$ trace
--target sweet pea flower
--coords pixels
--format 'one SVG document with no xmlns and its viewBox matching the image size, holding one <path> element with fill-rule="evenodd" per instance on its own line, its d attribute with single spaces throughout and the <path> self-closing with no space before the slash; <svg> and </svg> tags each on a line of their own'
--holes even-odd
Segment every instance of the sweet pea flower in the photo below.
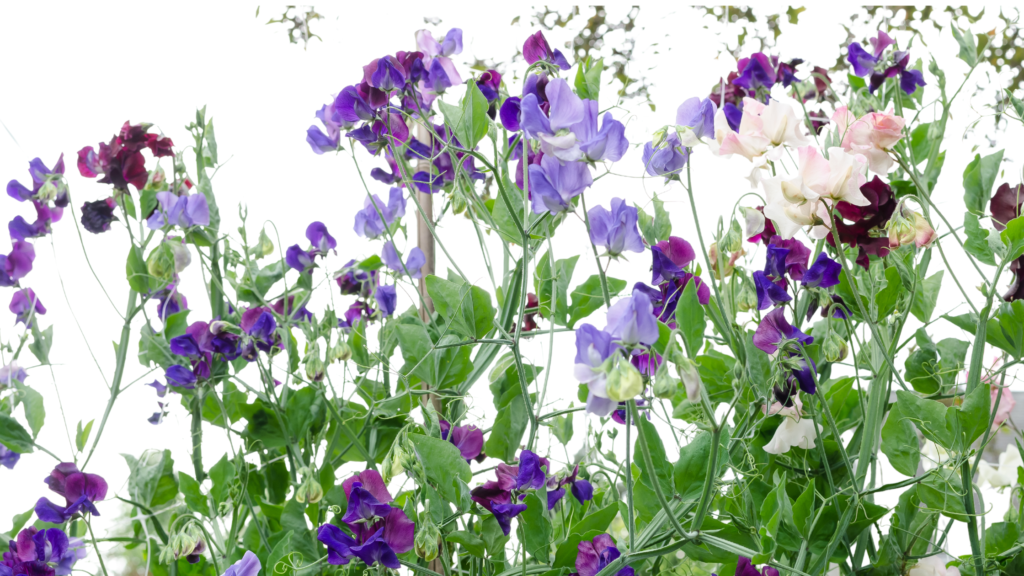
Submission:
<svg viewBox="0 0 1024 576">
<path fill-rule="evenodd" d="M 310 271 L 315 266 L 315 260 L 313 254 L 304 250 L 297 244 L 289 247 L 286 251 L 285 259 L 287 266 L 300 272 Z"/>
<path fill-rule="evenodd" d="M 0 286 L 12 286 L 19 280 L 25 277 L 32 269 L 35 256 L 35 251 L 32 244 L 23 240 L 13 240 L 12 250 L 5 256 L 0 255 Z"/>
<path fill-rule="evenodd" d="M 765 565 L 763 569 L 763 573 L 752 564 L 750 559 L 739 555 L 735 575 L 736 576 L 779 576 L 779 571 L 771 566 Z"/>
<path fill-rule="evenodd" d="M 540 141 L 542 151 L 547 155 L 552 155 L 563 161 L 572 162 L 581 158 L 580 138 L 573 128 L 583 123 L 588 112 L 584 103 L 573 91 L 565 79 L 557 78 L 548 82 L 546 89 L 548 104 L 547 110 L 542 109 L 537 95 L 531 93 L 524 96 L 521 103 L 521 125 L 526 136 Z M 596 122 L 597 106 L 595 101 L 590 112 L 596 130 Z M 587 135 L 596 139 L 598 134 L 591 133 Z"/>
<path fill-rule="evenodd" d="M 717 109 L 714 103 L 708 98 L 702 99 L 693 97 L 686 100 L 677 108 L 676 117 L 676 130 L 680 143 L 686 147 L 693 147 L 706 138 L 715 138 L 714 123 Z"/>
<path fill-rule="evenodd" d="M 376 301 L 383 316 L 388 317 L 393 315 L 397 306 L 397 295 L 395 286 L 383 285 L 377 288 L 375 294 Z"/>
<path fill-rule="evenodd" d="M 210 216 L 209 207 L 205 195 L 200 193 L 180 196 L 170 191 L 156 192 L 157 208 L 147 220 L 147 226 L 152 230 L 158 230 L 167 225 L 178 226 L 184 229 L 193 226 L 208 226 L 210 222 Z"/>
<path fill-rule="evenodd" d="M 554 506 L 564 495 L 565 491 L 564 486 L 569 485 L 571 492 L 574 497 L 581 505 L 593 499 L 593 485 L 587 480 L 582 478 L 578 479 L 579 465 L 577 464 L 570 475 L 558 481 L 556 489 L 548 491 L 548 509 L 551 510 Z"/>
<path fill-rule="evenodd" d="M 418 279 L 422 277 L 422 268 L 426 263 L 425 256 L 421 249 L 417 247 L 413 247 L 409 252 L 409 256 L 404 266 L 398 253 L 392 241 L 386 241 L 381 254 L 382 259 L 389 269 L 400 274 L 404 274 L 407 270 L 412 279 Z"/>
<path fill-rule="evenodd" d="M 790 324 L 785 317 L 785 308 L 777 307 L 763 317 L 753 336 L 753 342 L 755 346 L 768 354 L 773 354 L 778 350 L 778 346 L 783 340 L 794 339 L 805 345 L 813 343 L 813 337 L 807 335 Z"/>
<path fill-rule="evenodd" d="M 946 565 L 954 559 L 945 554 L 941 553 L 918 560 L 915 565 L 908 570 L 907 576 L 961 576 L 959 569 L 955 566 L 947 567 Z"/>
<path fill-rule="evenodd" d="M 222 576 L 258 576 L 262 566 L 257 556 L 252 552 L 247 550 L 242 559 L 228 567 Z"/>
<path fill-rule="evenodd" d="M 61 154 L 54 166 L 53 170 L 49 169 L 40 158 L 34 158 L 29 164 L 29 171 L 32 178 L 32 188 L 30 189 L 13 179 L 7 184 L 7 192 L 10 197 L 20 202 L 28 200 L 38 200 L 45 204 L 52 201 L 58 207 L 65 207 L 68 202 L 68 189 L 63 177 L 65 170 L 63 154 Z"/>
<path fill-rule="evenodd" d="M 106 481 L 99 475 L 80 472 L 75 463 L 59 463 L 44 481 L 52 491 L 65 498 L 66 506 L 62 507 L 51 502 L 46 497 L 42 498 L 37 502 L 35 511 L 40 520 L 59 524 L 65 522 L 72 516 L 82 509 L 88 510 L 92 515 L 100 515 L 94 504 L 105 499 L 108 489 Z"/>
<path fill-rule="evenodd" d="M 563 164 L 554 156 L 544 155 L 539 165 L 533 164 L 529 165 L 529 184 L 532 209 L 535 214 L 549 212 L 553 215 L 571 209 L 571 200 L 580 194 L 594 182 L 588 166 L 582 162 L 570 162 Z"/>
<path fill-rule="evenodd" d="M 990 392 L 991 396 L 991 405 L 990 409 L 994 414 L 992 428 L 993 431 L 997 430 L 1008 419 L 1016 404 L 1015 398 L 1009 387 L 991 386 Z M 999 403 L 998 408 L 995 404 L 998 397 Z"/>
<path fill-rule="evenodd" d="M 499 117 L 503 127 L 510 132 L 518 132 L 521 128 L 521 97 L 511 96 L 504 101 L 499 111 Z"/>
<path fill-rule="evenodd" d="M 539 31 L 528 37 L 524 44 L 522 51 L 524 58 L 528 64 L 533 64 L 538 61 L 542 60 L 553 64 L 563 70 L 568 70 L 571 66 L 563 55 L 558 49 L 552 50 L 542 32 L 543 31 Z"/>
<path fill-rule="evenodd" d="M 86 230 L 97 235 L 110 229 L 110 225 L 112 221 L 116 221 L 119 219 L 113 214 L 117 204 L 112 197 L 107 199 L 90 202 L 85 202 L 82 207 L 81 223 Z"/>
<path fill-rule="evenodd" d="M 748 91 L 756 91 L 759 87 L 770 91 L 777 79 L 777 73 L 775 65 L 770 58 L 763 53 L 753 53 L 750 57 L 739 59 L 736 67 L 740 73 L 736 78 L 731 83 Z"/>
<path fill-rule="evenodd" d="M 871 171 L 884 176 L 890 171 L 894 162 L 889 152 L 903 137 L 902 131 L 905 124 L 904 118 L 894 115 L 892 111 L 869 113 L 858 119 L 843 105 L 832 115 L 832 122 L 836 127 L 841 140 L 841 147 L 848 152 L 865 156 Z"/>
<path fill-rule="evenodd" d="M 649 297 L 644 291 L 634 290 L 631 296 L 620 299 L 607 310 L 607 325 L 605 329 L 615 341 L 626 347 L 649 346 L 658 340 L 659 336 L 658 320 L 653 314 L 653 306 Z"/>
<path fill-rule="evenodd" d="M 857 42 L 851 43 L 848 47 L 848 53 L 847 60 L 852 65 L 855 76 L 864 77 L 872 73 L 881 56 L 885 49 L 892 45 L 895 42 L 882 30 L 877 31 L 876 37 L 869 40 L 872 47 L 872 52 L 868 52 Z"/>
<path fill-rule="evenodd" d="M 753 279 L 757 296 L 758 310 L 764 310 L 792 300 L 792 296 L 787 291 L 784 287 L 777 284 L 768 278 L 763 271 L 758 270 L 753 273 Z"/>
<path fill-rule="evenodd" d="M 107 143 L 99 143 L 98 154 L 91 145 L 83 148 L 78 152 L 78 167 L 82 176 L 90 178 L 102 176 L 97 182 L 111 184 L 118 190 L 128 191 L 129 184 L 140 190 L 144 188 L 149 178 L 142 150 L 148 148 L 155 157 L 173 156 L 173 142 L 169 139 L 147 132 L 152 125 L 145 123 L 133 125 L 126 121 L 119 132 Z"/>
<path fill-rule="evenodd" d="M 349 129 L 358 121 L 369 121 L 375 118 L 373 110 L 354 86 L 348 86 L 341 91 L 331 103 L 323 105 L 315 114 L 325 128 L 326 132 L 316 125 L 311 125 L 307 130 L 306 140 L 310 145 L 314 153 L 320 155 L 326 152 L 338 150 L 342 129 Z"/>
<path fill-rule="evenodd" d="M 375 270 L 368 271 L 358 268 L 355 260 L 349 260 L 335 278 L 342 295 L 357 295 L 364 298 L 368 297 L 371 293 L 373 288 L 377 283 L 378 272 Z"/>
<path fill-rule="evenodd" d="M 604 417 L 613 411 L 617 403 L 609 399 L 606 386 L 610 366 L 607 362 L 621 347 L 613 341 L 611 333 L 600 330 L 590 324 L 582 324 L 575 331 L 576 351 L 574 373 L 577 380 L 588 385 L 587 412 Z"/>
<path fill-rule="evenodd" d="M 1017 468 L 1024 466 L 1024 462 L 1016 445 L 1008 445 L 1004 452 L 999 455 L 998 466 L 994 467 L 983 459 L 979 463 L 978 467 L 979 485 L 987 484 L 994 488 L 1001 488 L 1014 485 L 1017 480 Z"/>
<path fill-rule="evenodd" d="M 622 555 L 608 534 L 601 534 L 596 536 L 590 541 L 581 541 L 578 545 L 578 551 L 575 565 L 577 572 L 572 576 L 594 576 L 616 559 Z M 616 572 L 614 576 L 634 576 L 634 569 L 627 565 Z"/>
<path fill-rule="evenodd" d="M 639 253 L 644 252 L 644 244 L 637 227 L 638 219 L 638 210 L 634 207 L 628 206 L 622 198 L 611 198 L 611 212 L 598 204 L 588 212 L 588 218 L 590 222 L 590 238 L 593 243 L 606 249 L 608 254 L 612 256 L 619 256 L 624 250 Z"/>
<path fill-rule="evenodd" d="M 928 247 L 939 237 L 926 218 L 917 212 L 908 208 L 905 201 L 901 201 L 897 207 L 895 214 L 891 217 L 886 227 L 888 231 L 889 247 L 894 249 L 906 245 L 913 244 L 918 248 Z"/>
<path fill-rule="evenodd" d="M 392 187 L 389 193 L 389 199 L 386 205 L 376 194 L 364 201 L 364 209 L 356 214 L 354 229 L 359 237 L 376 238 L 382 234 L 398 219 L 405 215 L 406 201 L 402 188 Z"/>
<path fill-rule="evenodd" d="M 831 259 L 825 252 L 821 252 L 815 261 L 803 276 L 802 283 L 805 286 L 815 288 L 829 288 L 839 284 L 839 274 L 842 270 L 842 265 Z"/>
<path fill-rule="evenodd" d="M 439 423 L 442 439 L 447 440 L 456 446 L 459 450 L 461 455 L 468 462 L 478 457 L 482 452 L 484 440 L 482 431 L 477 427 L 472 425 L 466 426 L 453 426 L 447 421 L 443 419 L 439 419 Z"/>
<path fill-rule="evenodd" d="M 776 430 L 770 442 L 764 446 L 764 451 L 770 454 L 779 455 L 787 452 L 794 447 L 805 449 L 812 449 L 816 447 L 815 440 L 822 428 L 816 427 L 813 419 L 805 418 L 798 420 L 788 417 L 783 417 L 783 422 Z"/>
<path fill-rule="evenodd" d="M 21 455 L 20 454 L 9 449 L 6 446 L 0 445 L 0 466 L 4 466 L 8 469 L 13 469 L 19 460 Z"/>
<path fill-rule="evenodd" d="M 385 567 L 397 570 L 400 566 L 397 556 L 413 549 L 415 526 L 402 509 L 389 505 L 393 500 L 382 479 L 377 471 L 367 470 L 346 480 L 342 485 L 348 500 L 348 506 L 342 520 L 352 532 L 352 537 L 333 524 L 323 524 L 318 531 L 318 540 L 328 548 L 328 563 L 334 565 L 346 565 L 354 558 L 361 559 L 368 567 L 378 563 Z"/>
<path fill-rule="evenodd" d="M 611 112 L 606 112 L 598 130 L 598 118 L 599 110 L 597 100 L 583 100 L 584 116 L 582 120 L 573 126 L 571 130 L 575 135 L 580 143 L 579 148 L 587 160 L 592 162 L 607 161 L 615 162 L 621 159 L 628 149 L 628 141 L 624 135 L 625 126 L 613 118 Z"/>
<path fill-rule="evenodd" d="M 14 292 L 9 306 L 9 310 L 16 315 L 16 323 L 24 323 L 27 329 L 32 326 L 33 321 L 30 317 L 46 314 L 46 309 L 31 288 L 24 288 Z"/>
<path fill-rule="evenodd" d="M 687 162 L 690 152 L 690 148 L 683 145 L 678 134 L 674 132 L 667 135 L 664 140 L 657 145 L 653 141 L 645 144 L 642 157 L 645 170 L 650 176 L 664 176 L 668 178 L 678 175 Z"/>
<path fill-rule="evenodd" d="M 51 225 L 61 219 L 63 212 L 63 208 L 58 206 L 52 207 L 45 203 L 38 200 L 32 200 L 37 216 L 35 221 L 30 224 L 20 214 L 8 223 L 9 234 L 12 240 L 25 240 L 29 238 L 41 237 L 51 232 Z"/>
</svg>

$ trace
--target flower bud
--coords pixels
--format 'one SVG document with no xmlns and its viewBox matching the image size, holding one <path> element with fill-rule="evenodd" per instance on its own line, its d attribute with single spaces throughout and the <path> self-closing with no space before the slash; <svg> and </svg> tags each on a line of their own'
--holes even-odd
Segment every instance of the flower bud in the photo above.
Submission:
<svg viewBox="0 0 1024 576">
<path fill-rule="evenodd" d="M 335 361 L 344 362 L 349 360 L 352 356 L 352 350 L 349 344 L 345 340 L 344 338 L 339 338 L 335 346 L 331 348 L 329 361 Z"/>
<path fill-rule="evenodd" d="M 273 244 L 265 232 L 265 230 L 261 230 L 257 245 L 250 249 L 254 257 L 258 259 L 272 254 L 274 250 L 274 246 Z"/>
<path fill-rule="evenodd" d="M 678 389 L 679 381 L 671 376 L 668 369 L 668 361 L 661 363 L 657 370 L 654 380 L 653 392 L 656 397 L 664 399 L 669 399 L 673 397 Z"/>
<path fill-rule="evenodd" d="M 687 399 L 694 404 L 700 402 L 702 383 L 701 377 L 697 365 L 691 360 L 684 357 L 678 362 L 676 366 L 687 393 Z"/>
<path fill-rule="evenodd" d="M 890 219 L 887 227 L 890 248 L 896 248 L 913 243 L 919 248 L 926 247 L 937 239 L 937 234 L 927 220 L 920 214 L 909 209 L 905 202 L 901 202 L 894 215 Z"/>
<path fill-rule="evenodd" d="M 425 513 L 420 515 L 420 522 L 418 526 L 414 541 L 414 548 L 417 555 L 421 558 L 427 561 L 433 560 L 438 556 L 439 552 L 440 531 L 431 519 L 428 508 Z"/>
<path fill-rule="evenodd" d="M 644 387 L 642 375 L 631 362 L 617 353 L 616 359 L 607 378 L 606 390 L 610 399 L 619 402 L 630 400 L 642 393 Z"/>
<path fill-rule="evenodd" d="M 668 129 L 667 125 L 654 131 L 652 135 L 652 144 L 653 148 L 658 149 L 664 141 L 667 135 Z"/>
<path fill-rule="evenodd" d="M 765 218 L 763 212 L 754 208 L 744 207 L 743 210 L 745 222 L 745 229 L 744 233 L 745 237 L 750 238 L 762 234 L 765 228 Z"/>
<path fill-rule="evenodd" d="M 298 503 L 308 503 L 313 504 L 318 502 L 324 497 L 324 492 L 321 485 L 310 474 L 299 486 L 296 491 L 295 498 Z"/>
<path fill-rule="evenodd" d="M 323 362 L 320 357 L 319 343 L 315 341 L 305 358 L 305 374 L 309 380 L 318 382 L 323 380 L 325 367 Z"/>
<path fill-rule="evenodd" d="M 824 352 L 826 360 L 830 362 L 839 362 L 846 358 L 848 352 L 848 348 L 846 342 L 832 331 L 827 337 L 824 344 Z"/>
</svg>

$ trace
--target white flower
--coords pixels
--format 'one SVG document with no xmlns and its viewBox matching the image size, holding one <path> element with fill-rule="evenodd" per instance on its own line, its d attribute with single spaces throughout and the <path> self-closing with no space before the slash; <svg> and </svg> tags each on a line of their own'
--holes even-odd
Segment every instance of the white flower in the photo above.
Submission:
<svg viewBox="0 0 1024 576">
<path fill-rule="evenodd" d="M 954 566 L 946 568 L 946 563 L 952 559 L 944 554 L 939 554 L 919 560 L 915 566 L 909 571 L 908 576 L 961 576 L 958 568 Z"/>
<path fill-rule="evenodd" d="M 949 453 L 942 447 L 929 440 L 925 440 L 923 447 L 922 445 L 921 453 L 924 458 L 922 460 L 922 466 L 926 471 L 934 469 L 945 463 L 950 457 Z"/>
<path fill-rule="evenodd" d="M 1010 445 L 999 457 L 999 463 L 998 467 L 994 467 L 983 460 L 979 463 L 979 484 L 987 483 L 995 488 L 1010 486 L 1016 483 L 1017 477 L 1017 467 L 1024 467 L 1024 461 L 1021 457 L 1019 451 L 1015 445 Z"/>
<path fill-rule="evenodd" d="M 798 421 L 792 418 L 785 417 L 783 423 L 777 429 L 772 439 L 764 448 L 765 452 L 777 455 L 788 452 L 793 447 L 808 449 L 815 448 L 815 439 L 821 431 L 819 427 L 816 427 L 812 419 L 804 418 Z"/>
</svg>

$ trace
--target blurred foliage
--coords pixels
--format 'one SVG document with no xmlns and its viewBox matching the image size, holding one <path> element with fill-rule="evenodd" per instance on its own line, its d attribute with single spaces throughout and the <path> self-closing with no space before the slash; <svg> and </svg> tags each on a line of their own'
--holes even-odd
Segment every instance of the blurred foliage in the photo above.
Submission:
<svg viewBox="0 0 1024 576">
<path fill-rule="evenodd" d="M 323 19 L 323 16 L 316 11 L 314 7 L 310 6 L 303 6 L 304 13 L 297 6 L 288 5 L 280 17 L 270 19 L 266 24 L 284 24 L 292 26 L 287 30 L 290 43 L 297 44 L 301 39 L 305 50 L 308 46 L 309 39 L 315 38 L 322 41 L 322 38 L 312 33 L 309 26 L 312 21 Z M 257 6 L 256 17 L 258 18 L 261 9 Z"/>
</svg>

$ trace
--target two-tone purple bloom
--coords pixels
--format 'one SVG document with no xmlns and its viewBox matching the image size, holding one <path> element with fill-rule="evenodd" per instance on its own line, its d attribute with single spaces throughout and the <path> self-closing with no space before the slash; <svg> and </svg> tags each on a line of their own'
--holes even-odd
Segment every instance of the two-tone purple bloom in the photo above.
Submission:
<svg viewBox="0 0 1024 576">
<path fill-rule="evenodd" d="M 280 336 L 276 333 L 277 325 L 274 315 L 271 310 L 264 307 L 254 307 L 246 310 L 241 316 L 240 327 L 250 338 L 251 343 L 258 349 L 268 353 L 276 346 L 280 345 Z M 254 356 L 246 359 L 251 361 L 256 360 Z M 246 351 L 243 347 L 243 357 Z"/>
<path fill-rule="evenodd" d="M 379 473 L 371 469 L 347 479 L 342 485 L 348 500 L 347 510 L 342 519 L 349 532 L 332 524 L 324 524 L 318 529 L 318 540 L 328 548 L 328 563 L 335 565 L 346 565 L 354 558 L 361 559 L 368 567 L 379 563 L 387 568 L 398 569 L 400 565 L 397 555 L 413 550 L 415 526 L 401 509 L 390 505 L 393 500 Z"/>
<path fill-rule="evenodd" d="M 327 252 L 336 249 L 337 241 L 332 237 L 323 222 L 315 221 L 308 225 L 305 234 L 312 247 L 309 251 L 304 250 L 297 244 L 289 247 L 286 251 L 285 261 L 288 266 L 300 272 L 309 272 L 315 265 L 316 256 L 326 257 Z"/>
<path fill-rule="evenodd" d="M 337 275 L 335 279 L 340 289 L 341 295 L 357 295 L 363 298 L 368 298 L 377 283 L 378 272 L 375 270 L 364 270 L 356 266 L 356 260 L 350 260 Z"/>
<path fill-rule="evenodd" d="M 739 76 L 732 81 L 733 84 L 749 91 L 756 91 L 759 87 L 769 91 L 777 80 L 777 75 L 775 65 L 768 56 L 759 52 L 738 61 Z"/>
<path fill-rule="evenodd" d="M 64 531 L 58 528 L 38 529 L 31 526 L 21 530 L 15 539 L 10 541 L 9 550 L 0 561 L 0 574 L 16 576 L 65 576 L 71 573 L 74 562 L 86 556 L 83 541 L 78 538 L 69 538 Z"/>
<path fill-rule="evenodd" d="M 545 90 L 547 105 L 543 110 L 537 95 L 532 93 L 526 94 L 521 101 L 521 126 L 527 137 L 539 140 L 544 153 L 552 155 L 562 161 L 571 162 L 579 159 L 581 155 L 579 140 L 571 128 L 583 121 L 585 115 L 584 104 L 564 79 L 557 78 L 548 82 Z"/>
<path fill-rule="evenodd" d="M 687 161 L 691 150 L 683 145 L 677 133 L 670 133 L 657 146 L 653 141 L 645 144 L 642 158 L 645 170 L 650 176 L 664 176 L 668 178 L 677 177 Z"/>
<path fill-rule="evenodd" d="M 576 348 L 574 375 L 578 381 L 588 385 L 587 412 L 604 417 L 611 413 L 618 403 L 608 398 L 606 386 L 610 364 L 609 359 L 621 349 L 620 345 L 614 342 L 611 334 L 590 324 L 582 324 L 575 330 Z"/>
<path fill-rule="evenodd" d="M 460 54 L 463 48 L 462 35 L 462 30 L 458 28 L 452 28 L 439 41 L 435 40 L 430 31 L 421 30 L 416 33 L 417 46 L 422 53 L 422 64 L 425 72 L 422 76 L 420 83 L 424 99 L 429 104 L 434 95 L 443 93 L 449 87 L 461 84 L 462 80 L 450 56 Z"/>
<path fill-rule="evenodd" d="M 564 55 L 558 49 L 552 50 L 542 32 L 539 31 L 528 37 L 524 44 L 522 52 L 525 60 L 529 64 L 533 64 L 539 61 L 544 61 L 552 64 L 563 70 L 568 70 L 570 65 Z"/>
<path fill-rule="evenodd" d="M 785 317 L 785 308 L 777 307 L 763 317 L 753 336 L 753 342 L 756 347 L 768 354 L 774 354 L 783 342 L 789 340 L 795 340 L 804 345 L 808 345 L 813 342 L 813 337 L 809 336 L 790 324 Z"/>
<path fill-rule="evenodd" d="M 170 191 L 156 192 L 157 208 L 147 220 L 147 226 L 152 230 L 159 230 L 166 226 L 178 226 L 185 229 L 195 226 L 208 226 L 210 222 L 210 216 L 209 207 L 205 196 L 201 193 L 178 195 Z M 84 222 L 84 207 L 83 209 L 83 224 Z"/>
<path fill-rule="evenodd" d="M 176 283 L 170 283 L 162 289 L 153 293 L 151 297 L 157 301 L 157 316 L 163 321 L 169 316 L 177 313 L 188 308 L 188 303 L 186 297 L 178 291 Z"/>
<path fill-rule="evenodd" d="M 366 121 L 374 119 L 374 111 L 360 95 L 354 86 L 348 86 L 341 91 L 330 104 L 325 105 L 314 114 L 321 122 L 326 132 L 317 126 L 311 125 L 307 130 L 307 142 L 317 155 L 337 150 L 340 142 L 341 131 L 351 129 L 359 120 Z"/>
<path fill-rule="evenodd" d="M 30 238 L 41 237 L 51 232 L 52 224 L 62 219 L 63 208 L 59 206 L 51 207 L 47 204 L 34 199 L 32 202 L 37 214 L 36 220 L 30 224 L 23 217 L 19 215 L 12 219 L 8 224 L 9 233 L 12 240 L 24 240 Z"/>
<path fill-rule="evenodd" d="M 601 534 L 596 536 L 590 541 L 581 541 L 578 546 L 578 551 L 575 565 L 577 572 L 570 576 L 594 576 L 615 560 L 619 558 L 621 554 L 608 534 Z M 632 567 L 626 566 L 616 572 L 616 576 L 634 576 L 634 571 Z"/>
<path fill-rule="evenodd" d="M 608 255 L 617 256 L 626 251 L 641 253 L 645 248 L 638 229 L 638 211 L 635 207 L 629 206 L 622 198 L 611 198 L 611 212 L 598 204 L 587 213 L 590 224 L 590 238 L 593 243 L 606 249 Z"/>
<path fill-rule="evenodd" d="M 547 493 L 548 501 L 548 510 L 552 509 L 565 495 L 565 486 L 569 486 L 573 496 L 581 505 L 585 502 L 593 499 L 593 485 L 587 480 L 582 478 L 578 478 L 579 470 L 578 463 L 573 469 L 572 473 L 557 481 L 554 485 L 550 485 Z M 554 478 L 550 478 L 548 484 L 553 484 Z"/>
<path fill-rule="evenodd" d="M 23 323 L 28 329 L 33 325 L 33 316 L 44 315 L 47 310 L 31 288 L 22 288 L 14 292 L 12 299 L 9 305 L 9 310 L 16 315 L 16 323 Z"/>
<path fill-rule="evenodd" d="M 910 54 L 906 51 L 893 51 L 892 56 L 892 64 L 879 70 L 878 65 L 884 62 L 883 52 L 895 42 L 883 31 L 879 30 L 875 38 L 869 39 L 873 49 L 870 53 L 857 42 L 849 44 L 847 60 L 853 68 L 855 75 L 861 77 L 870 76 L 869 91 L 873 93 L 888 78 L 900 75 L 900 88 L 908 95 L 913 94 L 919 86 L 925 86 L 923 74 L 920 70 L 908 69 Z"/>
<path fill-rule="evenodd" d="M 529 184 L 532 209 L 535 214 L 542 214 L 549 211 L 552 215 L 572 209 L 571 201 L 594 182 L 588 166 L 582 162 L 570 162 L 563 164 L 555 156 L 544 155 L 539 165 L 533 164 L 529 165 Z"/>
<path fill-rule="evenodd" d="M 687 267 L 695 260 L 695 253 L 688 241 L 671 235 L 667 240 L 663 240 L 651 247 L 652 261 L 652 283 L 661 290 L 660 298 L 654 293 L 654 289 L 647 288 L 645 291 L 655 305 L 655 311 L 658 318 L 672 326 L 674 322 L 675 305 L 686 286 L 691 281 L 695 282 L 699 304 L 706 305 L 710 300 L 710 290 L 707 284 L 698 276 L 688 271 Z"/>
<path fill-rule="evenodd" d="M 34 248 L 32 244 L 23 240 L 14 240 L 11 251 L 5 256 L 0 254 L 0 286 L 14 286 L 18 281 L 26 276 L 32 269 L 35 256 Z"/>
<path fill-rule="evenodd" d="M 385 232 L 395 221 L 405 215 L 406 201 L 402 188 L 394 187 L 390 189 L 387 205 L 375 194 L 364 201 L 364 209 L 356 214 L 354 229 L 359 237 L 376 238 Z"/>
<path fill-rule="evenodd" d="M 41 498 L 35 506 L 35 513 L 40 520 L 57 524 L 62 524 L 84 509 L 94 515 L 100 515 L 94 504 L 105 499 L 108 488 L 106 481 L 99 475 L 81 472 L 74 463 L 59 463 L 44 481 L 52 491 L 65 498 L 66 506 L 61 506 L 52 502 L 45 497 Z"/>
<path fill-rule="evenodd" d="M 382 260 L 389 269 L 401 275 L 408 271 L 411 278 L 418 279 L 422 277 L 422 268 L 426 263 L 425 255 L 420 248 L 414 247 L 410 250 L 408 258 L 403 266 L 400 256 L 395 248 L 393 242 L 387 241 L 384 245 L 381 255 Z"/>
<path fill-rule="evenodd" d="M 482 431 L 477 427 L 472 425 L 466 426 L 453 426 L 446 420 L 440 418 L 439 423 L 442 439 L 447 440 L 456 446 L 459 450 L 461 455 L 467 462 L 479 458 L 482 452 L 484 440 Z"/>
<path fill-rule="evenodd" d="M 13 179 L 7 184 L 7 192 L 9 196 L 20 202 L 32 200 L 46 204 L 52 201 L 56 207 L 64 208 L 68 203 L 68 189 L 64 179 L 65 166 L 62 153 L 53 169 L 49 169 L 40 158 L 34 158 L 29 164 L 29 171 L 32 178 L 32 188 L 30 189 Z"/>
<path fill-rule="evenodd" d="M 361 301 L 357 301 L 350 305 L 342 317 L 338 318 L 338 328 L 345 332 L 347 332 L 361 320 L 369 320 L 376 311 L 365 302 Z"/>
<path fill-rule="evenodd" d="M 505 535 L 511 532 L 511 520 L 519 514 L 527 509 L 527 505 L 517 503 L 526 490 L 537 490 L 548 483 L 546 471 L 550 469 L 550 461 L 528 450 L 521 450 L 518 465 L 499 464 L 495 472 L 496 480 L 490 480 L 472 490 L 471 495 L 472 500 L 492 513 Z M 552 504 L 549 500 L 549 509 Z"/>
</svg>

